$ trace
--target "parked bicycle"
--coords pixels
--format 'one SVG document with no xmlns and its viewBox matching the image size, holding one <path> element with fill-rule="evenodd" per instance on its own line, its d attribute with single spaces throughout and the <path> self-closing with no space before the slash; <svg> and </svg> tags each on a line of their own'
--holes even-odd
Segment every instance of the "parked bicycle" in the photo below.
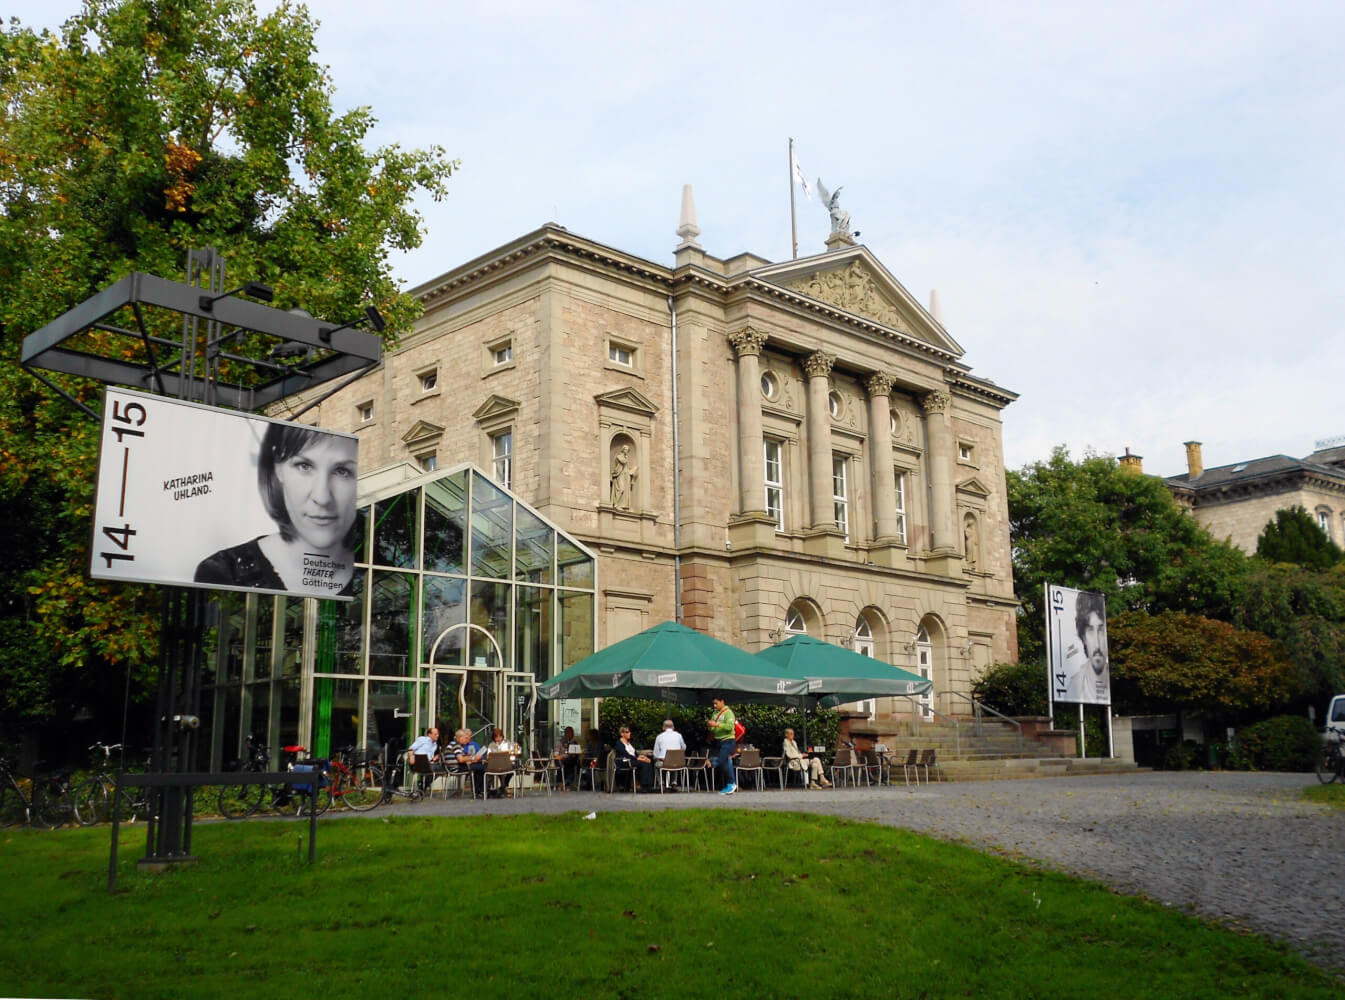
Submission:
<svg viewBox="0 0 1345 1000">
<path fill-rule="evenodd" d="M 1318 757 L 1316 772 L 1319 782 L 1326 784 L 1332 783 L 1338 780 L 1345 781 L 1345 743 L 1338 740 L 1323 744 L 1322 750 Z"/>
<path fill-rule="evenodd" d="M 73 788 L 75 820 L 83 826 L 111 820 L 117 768 L 113 762 L 113 753 L 122 751 L 122 744 L 107 745 L 97 741 L 88 750 L 101 753 L 101 759 L 96 759 L 94 773 Z M 122 787 L 120 816 L 123 822 L 135 822 L 139 817 L 150 815 L 149 789 L 127 785 Z"/>
<path fill-rule="evenodd" d="M 416 781 L 404 787 L 404 780 L 407 774 L 407 753 L 402 753 L 397 759 L 390 770 L 380 778 L 381 790 L 381 803 L 388 804 L 399 798 L 404 798 L 412 802 L 417 802 L 424 798 L 424 792 Z"/>
<path fill-rule="evenodd" d="M 220 814 L 229 819 L 242 819 L 254 815 L 263 808 L 300 815 L 308 811 L 310 798 L 316 795 L 316 813 L 321 814 L 327 811 L 332 802 L 323 764 L 307 762 L 314 772 L 314 782 L 291 785 L 242 784 L 221 786 L 218 801 Z M 271 749 L 249 735 L 247 739 L 247 758 L 238 770 L 255 773 L 267 772 Z M 282 748 L 282 752 L 290 757 L 286 770 L 294 770 L 298 755 L 307 751 L 304 747 L 295 745 Z"/>
<path fill-rule="evenodd" d="M 61 771 L 45 776 L 26 777 L 14 774 L 8 763 L 0 760 L 0 826 L 28 825 L 46 829 L 56 828 L 74 822 L 74 810 L 68 772 Z"/>
<path fill-rule="evenodd" d="M 354 811 L 368 811 L 379 805 L 383 798 L 381 771 L 352 745 L 339 751 L 330 761 L 328 772 L 328 787 L 332 805 L 342 805 Z"/>
</svg>

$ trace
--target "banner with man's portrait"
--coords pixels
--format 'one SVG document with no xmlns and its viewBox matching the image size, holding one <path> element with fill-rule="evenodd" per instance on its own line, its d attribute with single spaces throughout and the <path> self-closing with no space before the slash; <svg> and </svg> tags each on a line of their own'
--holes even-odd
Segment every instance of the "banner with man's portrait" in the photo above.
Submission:
<svg viewBox="0 0 1345 1000">
<path fill-rule="evenodd" d="M 345 599 L 353 597 L 354 555 L 362 533 L 356 507 L 357 439 L 352 435 L 111 387 L 106 392 L 92 535 L 91 576 L 104 579 Z"/>
<path fill-rule="evenodd" d="M 1110 692 L 1105 599 L 1101 594 L 1046 584 L 1047 628 L 1051 695 L 1054 702 L 1110 705 Z"/>
</svg>

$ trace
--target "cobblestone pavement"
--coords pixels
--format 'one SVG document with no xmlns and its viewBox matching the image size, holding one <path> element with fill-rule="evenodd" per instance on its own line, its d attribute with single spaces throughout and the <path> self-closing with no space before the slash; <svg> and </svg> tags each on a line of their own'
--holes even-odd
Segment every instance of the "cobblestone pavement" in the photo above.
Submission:
<svg viewBox="0 0 1345 1000">
<path fill-rule="evenodd" d="M 397 808 L 397 812 L 449 814 L 643 810 L 692 807 L 723 809 L 763 808 L 823 813 L 892 825 L 1017 858 L 1028 859 L 1285 941 L 1314 961 L 1345 973 L 1345 813 L 1299 800 L 1299 790 L 1316 780 L 1308 774 L 1170 772 L 1004 781 L 937 783 L 907 792 L 900 787 L 830 791 L 743 792 L 735 796 L 689 794 L 640 796 L 570 793 L 490 801 L 438 800 Z"/>
</svg>

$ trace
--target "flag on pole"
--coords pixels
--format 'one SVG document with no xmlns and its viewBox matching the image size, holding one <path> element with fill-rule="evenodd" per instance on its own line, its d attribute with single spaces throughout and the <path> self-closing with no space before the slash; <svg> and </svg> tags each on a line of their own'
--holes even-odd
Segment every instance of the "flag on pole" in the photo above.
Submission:
<svg viewBox="0 0 1345 1000">
<path fill-rule="evenodd" d="M 797 158 L 791 151 L 791 166 L 794 179 L 799 183 L 802 188 L 805 197 L 811 199 L 811 188 Z"/>
</svg>

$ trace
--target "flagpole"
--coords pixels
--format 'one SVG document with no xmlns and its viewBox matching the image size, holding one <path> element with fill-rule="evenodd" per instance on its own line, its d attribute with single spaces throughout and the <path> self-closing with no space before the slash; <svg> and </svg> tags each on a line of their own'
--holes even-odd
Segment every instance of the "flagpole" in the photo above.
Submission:
<svg viewBox="0 0 1345 1000">
<path fill-rule="evenodd" d="M 790 197 L 791 229 L 792 259 L 797 259 L 797 241 L 794 184 L 794 168 L 793 141 L 791 136 L 789 140 L 787 167 L 789 177 Z"/>
</svg>

